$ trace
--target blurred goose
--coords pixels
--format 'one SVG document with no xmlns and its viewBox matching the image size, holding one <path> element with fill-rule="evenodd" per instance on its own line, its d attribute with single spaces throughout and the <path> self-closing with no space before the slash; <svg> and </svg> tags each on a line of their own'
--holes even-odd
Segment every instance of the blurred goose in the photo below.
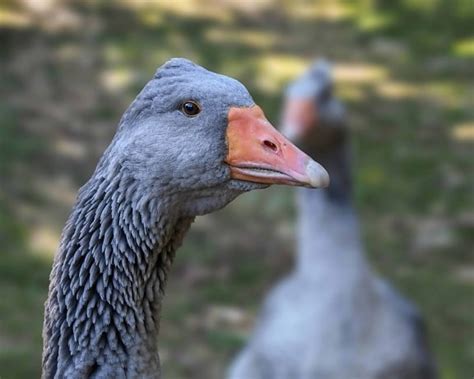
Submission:
<svg viewBox="0 0 474 379">
<path fill-rule="evenodd" d="M 294 269 L 288 277 L 275 286 L 266 300 L 254 331 L 247 345 L 230 368 L 228 379 L 431 379 L 435 377 L 432 359 L 427 348 L 422 321 L 415 307 L 372 271 L 365 257 L 360 235 L 358 218 L 352 204 L 349 144 L 342 105 L 332 96 L 332 82 L 329 64 L 321 61 L 312 66 L 305 74 L 290 85 L 286 94 L 286 103 L 283 121 L 284 134 L 302 142 L 302 147 L 315 156 L 327 168 L 331 178 L 331 186 L 323 191 L 310 191 L 303 189 L 298 191 L 297 263 Z"/>
<path fill-rule="evenodd" d="M 329 184 L 327 172 L 278 133 L 269 123 L 244 86 L 234 79 L 211 72 L 185 59 L 173 59 L 161 67 L 123 115 L 116 134 L 89 181 L 80 189 L 76 202 L 62 235 L 61 243 L 53 265 L 44 323 L 43 378 L 160 378 L 160 368 L 157 344 L 160 311 L 167 275 L 176 251 L 195 216 L 205 214 L 221 208 L 243 192 L 276 184 L 302 185 L 309 187 L 321 187 Z"/>
</svg>

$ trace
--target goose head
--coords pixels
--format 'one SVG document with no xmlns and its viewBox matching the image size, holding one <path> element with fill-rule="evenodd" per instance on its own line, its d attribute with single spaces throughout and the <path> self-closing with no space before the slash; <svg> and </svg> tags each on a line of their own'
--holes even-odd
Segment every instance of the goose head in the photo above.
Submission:
<svg viewBox="0 0 474 379">
<path fill-rule="evenodd" d="M 285 102 L 282 115 L 282 133 L 292 141 L 296 142 L 308 151 L 322 152 L 336 148 L 343 143 L 345 132 L 345 127 L 344 123 L 345 111 L 339 100 L 334 97 L 333 90 L 333 82 L 330 64 L 324 60 L 318 60 L 311 65 L 309 69 L 289 85 L 285 93 Z"/>
<path fill-rule="evenodd" d="M 274 184 L 282 184 L 311 187 L 326 187 L 329 180 L 326 170 L 281 135 L 267 120 L 263 112 L 255 103 L 246 88 L 237 80 L 211 72 L 186 59 L 176 58 L 169 61 L 159 68 L 151 81 L 147 84 L 122 117 L 118 130 L 100 165 L 105 170 L 111 166 L 120 166 L 121 172 L 140 184 L 136 198 L 155 197 L 168 201 L 175 211 L 181 215 L 192 216 L 211 212 L 224 206 L 242 192 L 262 188 Z"/>
</svg>

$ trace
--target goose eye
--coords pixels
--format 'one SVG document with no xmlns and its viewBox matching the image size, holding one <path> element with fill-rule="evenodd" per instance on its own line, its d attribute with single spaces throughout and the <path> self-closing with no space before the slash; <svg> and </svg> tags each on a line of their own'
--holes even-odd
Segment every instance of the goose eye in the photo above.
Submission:
<svg viewBox="0 0 474 379">
<path fill-rule="evenodd" d="M 188 116 L 194 116 L 201 112 L 200 106 L 195 102 L 191 101 L 187 101 L 182 104 L 181 109 L 184 114 Z"/>
</svg>

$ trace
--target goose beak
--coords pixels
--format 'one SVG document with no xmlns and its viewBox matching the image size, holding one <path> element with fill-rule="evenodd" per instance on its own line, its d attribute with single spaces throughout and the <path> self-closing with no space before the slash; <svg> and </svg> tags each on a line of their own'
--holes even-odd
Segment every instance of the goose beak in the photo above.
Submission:
<svg viewBox="0 0 474 379">
<path fill-rule="evenodd" d="M 282 133 L 291 140 L 298 141 L 308 134 L 312 126 L 316 124 L 318 120 L 317 108 L 311 99 L 299 98 L 289 99 L 286 102 L 285 109 L 283 113 L 283 122 Z"/>
<path fill-rule="evenodd" d="M 235 179 L 263 184 L 283 184 L 316 188 L 323 188 L 329 186 L 329 176 L 327 172 L 322 166 L 300 150 L 284 137 L 269 123 L 260 107 L 255 106 L 248 108 L 231 107 L 228 114 L 228 124 L 226 136 L 228 147 L 228 154 L 225 161 L 230 167 L 231 177 Z"/>
</svg>

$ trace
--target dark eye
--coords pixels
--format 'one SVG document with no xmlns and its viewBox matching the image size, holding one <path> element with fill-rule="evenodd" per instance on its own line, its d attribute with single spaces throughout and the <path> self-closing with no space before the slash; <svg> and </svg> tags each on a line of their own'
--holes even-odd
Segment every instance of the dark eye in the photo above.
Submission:
<svg viewBox="0 0 474 379">
<path fill-rule="evenodd" d="M 201 110 L 199 105 L 196 102 L 192 101 L 187 101 L 182 104 L 181 109 L 184 114 L 188 116 L 194 116 L 200 113 Z"/>
</svg>

